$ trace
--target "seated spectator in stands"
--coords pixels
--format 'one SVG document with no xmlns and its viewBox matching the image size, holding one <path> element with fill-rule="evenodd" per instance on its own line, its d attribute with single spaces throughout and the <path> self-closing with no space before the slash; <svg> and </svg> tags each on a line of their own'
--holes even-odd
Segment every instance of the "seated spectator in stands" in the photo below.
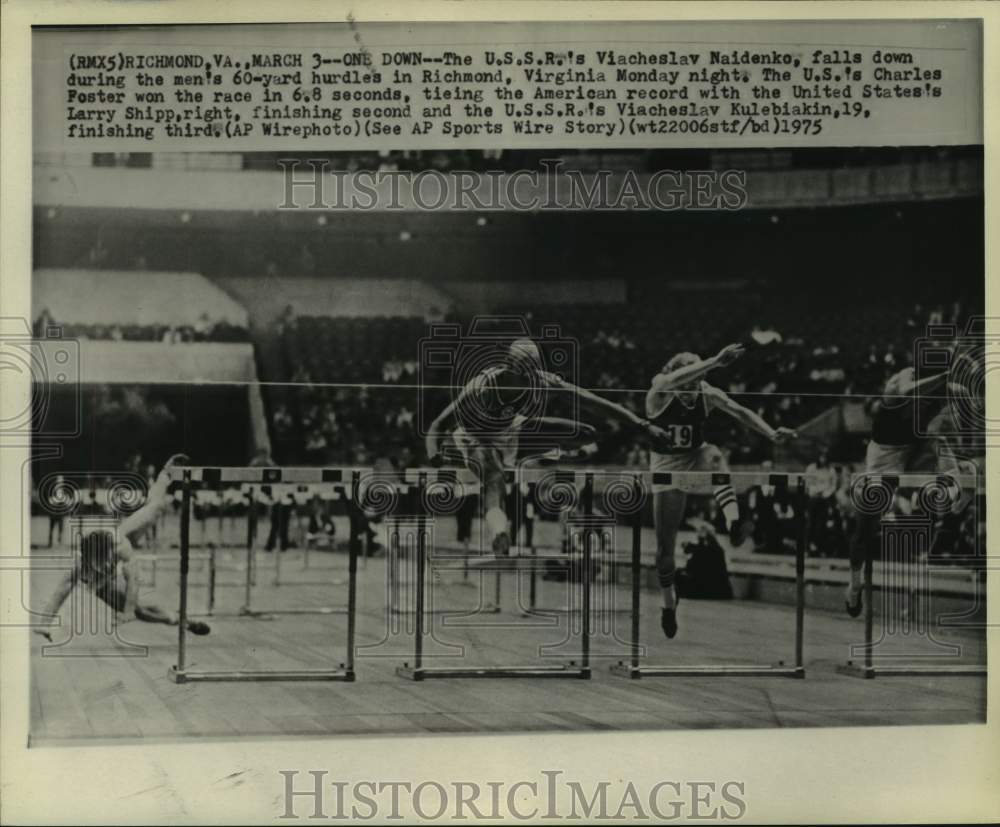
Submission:
<svg viewBox="0 0 1000 827">
<path fill-rule="evenodd" d="M 393 359 L 383 363 L 382 374 L 382 381 L 386 383 L 396 382 L 402 377 L 402 364 L 397 360 Z"/>
<path fill-rule="evenodd" d="M 395 415 L 395 427 L 402 429 L 408 429 L 413 426 L 415 413 L 404 405 Z"/>
<path fill-rule="evenodd" d="M 676 586 L 679 597 L 690 599 L 705 599 L 728 600 L 734 598 L 724 552 L 709 524 L 699 520 L 696 540 L 684 545 L 683 549 L 688 558 L 685 568 L 677 572 Z"/>
<path fill-rule="evenodd" d="M 33 327 L 33 333 L 36 338 L 44 337 L 48 328 L 55 326 L 56 323 L 48 308 L 44 308 L 35 321 Z"/>
<path fill-rule="evenodd" d="M 611 389 L 621 387 L 621 382 L 619 378 L 605 371 L 602 372 L 597 381 L 597 386 L 600 388 Z"/>
<path fill-rule="evenodd" d="M 307 244 L 303 244 L 300 248 L 298 256 L 298 270 L 301 275 L 312 275 L 315 271 L 316 262 L 315 257 L 310 248 Z"/>
<path fill-rule="evenodd" d="M 289 303 L 276 321 L 276 327 L 279 335 L 287 333 L 291 333 L 295 331 L 297 326 L 297 318 L 293 306 Z"/>
<path fill-rule="evenodd" d="M 328 445 L 324 434 L 319 430 L 314 430 L 308 436 L 306 441 L 305 450 L 310 461 L 316 464 L 322 464 L 325 459 Z"/>
<path fill-rule="evenodd" d="M 294 421 L 286 405 L 283 403 L 278 405 L 273 414 L 272 420 L 274 425 L 276 434 L 280 436 L 285 436 L 294 428 Z"/>
<path fill-rule="evenodd" d="M 633 443 L 627 451 L 625 464 L 631 468 L 644 468 L 648 466 L 649 462 L 649 457 L 648 450 L 644 447 L 637 443 Z"/>
<path fill-rule="evenodd" d="M 193 333 L 195 341 L 204 341 L 209 338 L 213 328 L 213 325 L 209 317 L 207 312 L 203 312 L 198 317 L 193 327 Z"/>
<path fill-rule="evenodd" d="M 310 502 L 309 516 L 306 542 L 309 547 L 326 546 L 333 548 L 336 533 L 335 524 L 331 515 L 329 507 L 317 493 L 312 498 Z"/>
<path fill-rule="evenodd" d="M 106 263 L 109 253 L 108 249 L 100 237 L 96 241 L 94 245 L 90 247 L 86 255 L 85 261 L 87 266 L 94 267 L 98 267 L 102 266 Z"/>
</svg>

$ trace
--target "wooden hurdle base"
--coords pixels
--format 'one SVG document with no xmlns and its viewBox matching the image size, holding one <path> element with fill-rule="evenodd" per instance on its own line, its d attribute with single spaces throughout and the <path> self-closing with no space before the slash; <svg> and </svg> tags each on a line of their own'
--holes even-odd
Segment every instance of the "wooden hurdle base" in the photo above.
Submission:
<svg viewBox="0 0 1000 827">
<path fill-rule="evenodd" d="M 619 661 L 619 663 L 611 666 L 610 671 L 614 674 L 632 679 L 638 679 L 642 677 L 745 677 L 749 676 L 764 677 L 780 677 L 798 679 L 805 679 L 805 669 L 801 666 L 786 666 L 782 660 L 772 666 L 741 665 L 640 666 Z"/>
<path fill-rule="evenodd" d="M 179 670 L 173 665 L 167 675 L 174 683 L 209 682 L 217 681 L 232 682 L 322 681 L 335 681 L 354 682 L 356 678 L 354 670 L 347 668 L 342 663 L 339 669 L 321 669 L 258 671 L 217 671 Z"/>
<path fill-rule="evenodd" d="M 277 577 L 271 581 L 271 585 L 275 587 L 290 587 L 313 586 L 348 586 L 349 580 L 340 578 L 331 580 L 324 580 L 308 582 L 281 580 Z M 313 569 L 305 570 L 311 573 Z"/>
<path fill-rule="evenodd" d="M 523 609 L 519 613 L 521 617 L 542 617 L 551 615 L 566 614 L 574 615 L 582 613 L 582 608 L 577 606 L 571 607 L 536 606 Z M 628 607 L 616 608 L 612 609 L 591 609 L 591 615 L 595 617 L 599 617 L 610 614 L 618 615 L 631 613 Z"/>
<path fill-rule="evenodd" d="M 244 606 L 239 611 L 238 615 L 242 617 L 249 617 L 260 620 L 272 620 L 279 615 L 333 615 L 348 614 L 348 609 L 344 607 L 287 608 L 267 610 L 259 610 Z"/>
<path fill-rule="evenodd" d="M 915 664 L 900 666 L 879 666 L 863 664 L 856 664 L 851 660 L 836 667 L 836 673 L 864 679 L 873 679 L 879 676 L 887 677 L 914 676 L 975 676 L 984 677 L 988 674 L 985 665 L 964 665 L 936 666 Z"/>
<path fill-rule="evenodd" d="M 396 675 L 415 681 L 436 678 L 572 678 L 589 680 L 591 676 L 591 668 L 577 665 L 572 661 L 568 664 L 549 666 L 501 667 L 476 667 L 472 668 L 454 667 L 410 667 L 408 663 L 396 668 Z"/>
<path fill-rule="evenodd" d="M 472 556 L 469 561 L 468 571 L 499 571 L 503 573 L 509 573 L 517 571 L 539 571 L 539 566 L 550 559 L 561 563 L 570 563 L 570 556 L 562 554 L 534 554 L 512 553 L 506 556 L 493 554 Z"/>
<path fill-rule="evenodd" d="M 459 617 L 464 616 L 470 616 L 488 614 L 498 614 L 502 612 L 502 608 L 498 605 L 490 603 L 478 610 L 453 609 L 435 608 L 431 610 L 424 609 L 424 614 L 438 616 L 442 615 Z M 413 609 L 403 609 L 396 607 L 390 607 L 389 612 L 393 615 L 400 616 L 415 615 L 417 610 Z"/>
</svg>

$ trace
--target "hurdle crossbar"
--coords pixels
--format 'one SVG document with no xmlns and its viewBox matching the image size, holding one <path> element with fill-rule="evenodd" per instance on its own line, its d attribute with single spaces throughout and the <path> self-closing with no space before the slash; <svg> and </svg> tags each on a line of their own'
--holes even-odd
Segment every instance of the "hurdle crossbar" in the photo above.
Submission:
<svg viewBox="0 0 1000 827">
<path fill-rule="evenodd" d="M 643 478 L 657 485 L 683 484 L 684 490 L 711 493 L 717 485 L 730 484 L 751 487 L 755 485 L 771 485 L 781 489 L 794 484 L 796 495 L 796 585 L 794 664 L 789 666 L 780 660 L 775 664 L 643 665 L 641 659 L 640 629 L 641 625 L 641 514 L 637 510 L 632 521 L 632 549 L 631 654 L 628 662 L 621 661 L 611 667 L 612 673 L 632 679 L 647 677 L 750 677 L 783 677 L 801 679 L 805 677 L 804 646 L 805 560 L 807 540 L 807 475 L 800 473 L 743 472 L 739 473 L 685 472 L 647 475 L 635 474 L 634 484 L 638 489 Z"/>
<path fill-rule="evenodd" d="M 355 474 L 362 476 L 371 472 L 372 468 L 354 467 L 318 468 L 246 467 L 229 467 L 225 466 L 207 467 L 173 466 L 166 471 L 171 481 L 184 481 L 185 475 L 190 474 L 190 481 L 206 484 L 235 483 L 245 483 L 264 485 L 290 483 L 315 484 L 336 483 L 347 484 L 351 482 Z"/>
<path fill-rule="evenodd" d="M 624 481 L 640 480 L 644 485 L 667 485 L 690 493 L 711 494 L 717 486 L 728 484 L 743 492 L 755 486 L 783 487 L 790 490 L 798 487 L 801 481 L 807 488 L 817 475 L 807 472 L 743 471 L 710 472 L 700 471 L 654 472 L 630 470 L 610 471 L 605 468 L 582 468 L 564 469 L 548 467 L 519 467 L 505 469 L 505 479 L 511 483 L 536 483 L 544 481 L 571 481 L 586 474 L 610 480 L 617 476 Z M 919 487 L 933 483 L 971 487 L 977 484 L 977 476 L 964 474 L 873 474 L 860 474 L 872 484 L 896 485 L 902 487 Z M 450 468 L 416 467 L 405 470 L 404 479 L 412 484 L 423 476 L 429 482 L 467 486 L 478 486 L 478 479 L 472 471 L 464 468 Z"/>
<path fill-rule="evenodd" d="M 354 681 L 356 677 L 354 662 L 356 628 L 358 540 L 353 508 L 349 554 L 346 659 L 337 668 L 311 669 L 240 670 L 192 670 L 187 665 L 187 600 L 190 553 L 190 509 L 192 488 L 196 478 L 200 481 L 217 482 L 237 481 L 255 483 L 274 482 L 275 470 L 281 478 L 283 469 L 251 468 L 222 469 L 233 474 L 214 473 L 207 475 L 203 472 L 221 470 L 215 469 L 182 467 L 171 469 L 172 478 L 180 478 L 182 485 L 182 498 L 180 552 L 180 586 L 177 663 L 170 669 L 169 678 L 178 683 L 209 681 Z M 353 502 L 358 502 L 361 477 L 364 469 L 307 469 L 311 471 L 320 471 L 324 481 L 351 485 Z M 255 515 L 248 524 L 248 546 L 252 549 L 255 539 Z M 248 596 L 252 586 L 253 570 L 248 558 L 247 575 Z M 251 516 L 257 513 L 251 488 Z M 296 481 L 285 478 L 276 481 Z"/>
<path fill-rule="evenodd" d="M 837 673 L 864 679 L 873 679 L 877 677 L 948 676 L 983 677 L 987 675 L 986 664 L 923 664 L 916 662 L 901 664 L 902 657 L 892 656 L 882 658 L 883 662 L 888 661 L 894 665 L 875 665 L 874 618 L 874 563 L 872 555 L 868 554 L 865 559 L 863 574 L 864 628 L 863 661 L 857 664 L 852 658 L 836 667 Z M 974 475 L 906 474 L 888 475 L 858 474 L 867 482 L 887 485 L 893 488 L 918 488 L 931 484 L 952 483 L 978 491 L 982 481 Z M 882 592 L 885 593 L 887 587 L 883 581 Z"/>
<path fill-rule="evenodd" d="M 427 551 L 426 542 L 426 510 L 423 504 L 424 498 L 420 496 L 417 516 L 416 605 L 414 625 L 414 650 L 412 666 L 408 661 L 396 669 L 396 675 L 415 681 L 430 679 L 455 678 L 562 678 L 587 679 L 591 678 L 590 657 L 590 587 L 589 578 L 582 578 L 583 619 L 580 637 L 581 649 L 581 661 L 547 665 L 523 666 L 489 666 L 477 667 L 425 666 L 423 655 L 423 641 L 426 612 L 425 601 L 426 579 L 425 575 Z M 415 482 L 418 492 L 423 493 L 429 481 L 455 481 L 450 469 L 417 469 L 406 473 L 406 481 Z M 593 474 L 587 473 L 584 485 L 584 506 L 587 513 L 592 512 Z M 590 544 L 584 539 L 584 571 L 589 570 Z"/>
</svg>

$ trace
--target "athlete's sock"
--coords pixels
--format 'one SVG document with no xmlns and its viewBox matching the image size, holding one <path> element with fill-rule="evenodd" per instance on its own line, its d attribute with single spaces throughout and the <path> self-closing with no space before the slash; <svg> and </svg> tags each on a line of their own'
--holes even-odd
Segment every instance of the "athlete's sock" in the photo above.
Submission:
<svg viewBox="0 0 1000 827">
<path fill-rule="evenodd" d="M 675 589 L 672 585 L 668 588 L 662 589 L 662 604 L 664 609 L 672 609 L 676 608 L 677 601 Z"/>
<path fill-rule="evenodd" d="M 485 515 L 485 519 L 491 538 L 495 538 L 499 534 L 504 533 L 508 531 L 508 521 L 506 513 L 498 507 L 494 507 L 487 510 Z"/>
<path fill-rule="evenodd" d="M 850 583 L 849 587 L 851 592 L 855 595 L 863 589 L 863 568 L 854 568 L 853 565 L 850 569 Z"/>
<path fill-rule="evenodd" d="M 732 486 L 727 484 L 719 487 L 715 489 L 714 496 L 725 518 L 727 526 L 730 527 L 739 520 L 739 509 L 737 499 Z"/>
</svg>

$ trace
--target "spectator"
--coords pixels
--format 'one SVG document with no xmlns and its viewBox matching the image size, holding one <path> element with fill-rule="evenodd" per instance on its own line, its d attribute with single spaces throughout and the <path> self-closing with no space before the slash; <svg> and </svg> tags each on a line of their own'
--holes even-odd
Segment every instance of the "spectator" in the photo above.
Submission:
<svg viewBox="0 0 1000 827">
<path fill-rule="evenodd" d="M 684 569 L 678 571 L 676 580 L 678 596 L 688 599 L 704 599 L 727 600 L 734 598 L 724 552 L 709 524 L 705 522 L 698 522 L 696 541 L 684 545 L 683 550 L 689 556 Z"/>
<path fill-rule="evenodd" d="M 308 527 L 306 538 L 307 547 L 315 547 L 321 545 L 333 547 L 336 533 L 335 524 L 331 515 L 329 507 L 317 493 L 310 500 Z"/>
<path fill-rule="evenodd" d="M 294 495 L 290 492 L 282 496 L 275 496 L 270 512 L 270 531 L 264 550 L 272 553 L 277 545 L 282 553 L 290 547 L 288 532 L 290 522 L 294 507 Z"/>
</svg>

